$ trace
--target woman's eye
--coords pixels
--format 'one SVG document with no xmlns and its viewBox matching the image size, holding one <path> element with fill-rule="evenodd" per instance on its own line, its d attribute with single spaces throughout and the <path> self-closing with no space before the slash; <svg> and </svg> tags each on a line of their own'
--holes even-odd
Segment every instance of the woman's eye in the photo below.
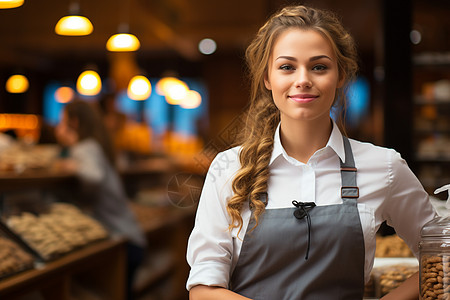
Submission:
<svg viewBox="0 0 450 300">
<path fill-rule="evenodd" d="M 327 66 L 323 65 L 317 65 L 313 67 L 312 70 L 317 71 L 323 71 L 327 69 Z"/>
<path fill-rule="evenodd" d="M 283 64 L 285 65 L 281 65 L 279 68 L 282 70 L 294 70 L 294 69 L 291 65 Z"/>
</svg>

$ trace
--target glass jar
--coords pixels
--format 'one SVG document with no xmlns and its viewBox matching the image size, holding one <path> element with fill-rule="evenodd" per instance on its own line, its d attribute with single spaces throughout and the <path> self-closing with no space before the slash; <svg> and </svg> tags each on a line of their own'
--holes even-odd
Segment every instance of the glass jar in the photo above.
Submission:
<svg viewBox="0 0 450 300">
<path fill-rule="evenodd" d="M 445 299 L 450 300 L 450 217 L 437 217 L 424 225 L 421 232 L 421 241 L 419 245 L 420 253 L 420 294 L 422 300 Z"/>
</svg>

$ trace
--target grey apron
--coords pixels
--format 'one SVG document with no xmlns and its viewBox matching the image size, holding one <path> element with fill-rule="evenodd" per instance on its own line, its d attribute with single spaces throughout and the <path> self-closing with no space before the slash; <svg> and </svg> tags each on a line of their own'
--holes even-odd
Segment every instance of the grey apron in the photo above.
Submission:
<svg viewBox="0 0 450 300">
<path fill-rule="evenodd" d="M 341 190 L 342 204 L 318 206 L 311 203 L 297 207 L 277 209 L 267 209 L 261 217 L 259 225 L 252 231 L 255 219 L 251 218 L 243 243 L 239 258 L 230 280 L 230 289 L 244 296 L 257 300 L 329 300 L 333 299 L 358 300 L 363 299 L 364 285 L 364 266 L 365 256 L 364 241 L 357 203 L 359 192 L 356 182 L 356 170 L 349 140 L 344 136 L 344 143 L 346 162 L 341 162 L 341 173 L 342 185 Z"/>
</svg>

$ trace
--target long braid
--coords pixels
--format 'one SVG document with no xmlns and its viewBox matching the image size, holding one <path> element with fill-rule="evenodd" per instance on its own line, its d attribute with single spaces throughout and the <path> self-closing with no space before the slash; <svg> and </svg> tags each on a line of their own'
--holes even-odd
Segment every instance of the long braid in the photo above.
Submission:
<svg viewBox="0 0 450 300">
<path fill-rule="evenodd" d="M 274 133 L 279 121 L 279 113 L 273 102 L 269 102 L 266 106 L 255 107 L 250 109 L 247 121 L 247 125 L 253 123 L 251 135 L 244 141 L 239 156 L 240 158 L 241 168 L 234 178 L 232 188 L 234 193 L 233 197 L 229 200 L 227 207 L 228 212 L 234 222 L 230 226 L 230 228 L 242 228 L 242 220 L 240 213 L 244 203 L 248 202 L 251 209 L 257 225 L 260 216 L 265 210 L 267 190 L 267 183 L 270 175 L 268 166 L 273 149 Z"/>
</svg>

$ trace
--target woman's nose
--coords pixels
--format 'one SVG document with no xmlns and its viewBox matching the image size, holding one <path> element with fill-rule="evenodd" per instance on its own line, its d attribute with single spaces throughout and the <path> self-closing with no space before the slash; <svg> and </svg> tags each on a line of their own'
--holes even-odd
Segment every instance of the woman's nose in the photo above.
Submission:
<svg viewBox="0 0 450 300">
<path fill-rule="evenodd" d="M 310 78 L 310 74 L 304 69 L 298 69 L 297 75 L 295 83 L 295 86 L 299 88 L 308 88 L 312 87 L 312 82 Z"/>
</svg>

